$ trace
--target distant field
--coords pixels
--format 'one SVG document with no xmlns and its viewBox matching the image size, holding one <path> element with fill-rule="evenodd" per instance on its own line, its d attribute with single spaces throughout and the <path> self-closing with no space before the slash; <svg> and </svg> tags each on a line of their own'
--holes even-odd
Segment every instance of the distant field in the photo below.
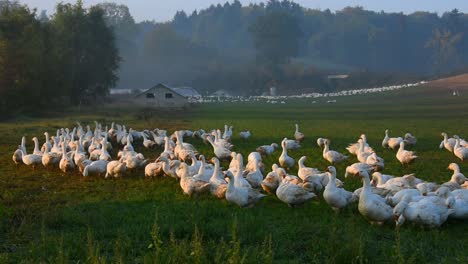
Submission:
<svg viewBox="0 0 468 264">
<path fill-rule="evenodd" d="M 317 99 L 315 104 L 305 100 L 297 100 L 275 105 L 247 103 L 198 105 L 184 113 L 146 113 L 142 110 L 103 108 L 95 111 L 68 111 L 60 114 L 60 118 L 27 118 L 0 124 L 0 263 L 65 263 L 69 262 L 92 263 L 242 263 L 359 263 L 363 262 L 412 263 L 468 263 L 468 222 L 448 220 L 440 229 L 427 230 L 408 224 L 397 230 L 394 226 L 372 226 L 358 213 L 356 204 L 337 215 L 325 204 L 322 197 L 301 207 L 292 208 L 270 195 L 250 209 L 243 209 L 208 195 L 192 199 L 184 196 L 177 182 L 169 178 L 145 179 L 140 171 L 123 179 L 83 178 L 78 174 L 64 175 L 58 170 L 49 171 L 40 168 L 35 171 L 24 166 L 15 167 L 10 157 L 22 136 L 26 134 L 28 151 L 33 146 L 30 137 L 38 136 L 42 143 L 44 131 L 52 132 L 61 127 L 72 127 L 77 120 L 87 124 L 95 120 L 109 124 L 114 121 L 135 129 L 156 128 L 179 129 L 220 128 L 225 124 L 233 124 L 235 132 L 234 150 L 246 155 L 260 145 L 278 142 L 285 137 L 292 137 L 295 123 L 299 123 L 307 138 L 300 150 L 290 153 L 296 160 L 304 154 L 308 157 L 307 166 L 324 169 L 328 166 L 315 142 L 316 137 L 326 137 L 332 140 L 331 148 L 344 152 L 348 143 L 355 142 L 361 133 L 365 133 L 371 146 L 386 160 L 384 173 L 398 175 L 414 173 L 421 179 L 440 182 L 448 181 L 452 173 L 446 169 L 450 162 L 459 162 L 462 172 L 468 173 L 468 163 L 462 163 L 452 154 L 438 148 L 442 131 L 468 138 L 468 93 L 453 97 L 449 90 L 426 86 L 388 93 L 336 98 L 337 104 L 325 104 L 326 99 Z M 390 129 L 391 136 L 400 136 L 409 131 L 419 139 L 414 149 L 420 158 L 407 168 L 402 167 L 395 158 L 395 152 L 382 149 L 381 142 L 386 128 Z M 198 140 L 190 140 L 207 158 L 213 156 L 211 147 Z M 358 179 L 345 179 L 345 188 L 352 191 L 362 185 Z M 238 139 L 238 132 L 245 129 L 252 131 L 253 137 L 245 142 Z M 344 181 L 344 167 L 357 161 L 354 156 L 345 164 L 337 166 L 338 177 Z M 149 151 L 136 144 L 148 159 L 157 157 L 161 150 Z M 280 155 L 279 151 L 265 161 L 268 170 Z"/>
</svg>

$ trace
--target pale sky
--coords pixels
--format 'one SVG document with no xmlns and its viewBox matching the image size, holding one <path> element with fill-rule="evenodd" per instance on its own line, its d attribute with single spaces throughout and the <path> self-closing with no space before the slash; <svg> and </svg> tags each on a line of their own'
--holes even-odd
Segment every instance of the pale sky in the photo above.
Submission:
<svg viewBox="0 0 468 264">
<path fill-rule="evenodd" d="M 468 13 L 468 0 L 296 0 L 295 2 L 305 7 L 317 9 L 324 9 L 339 10 L 347 6 L 362 6 L 366 9 L 377 11 L 413 13 L 415 11 L 427 11 L 441 13 L 457 8 L 461 12 Z M 121 3 L 127 5 L 136 21 L 149 20 L 154 20 L 158 22 L 170 20 L 178 10 L 183 10 L 190 13 L 197 9 L 203 9 L 208 7 L 212 4 L 225 3 L 227 0 L 113 0 L 108 0 L 107 2 Z M 54 7 L 60 1 L 56 0 L 20 0 L 20 2 L 28 5 L 29 7 L 38 9 L 38 11 L 47 10 L 49 15 L 53 13 Z M 106 1 L 98 0 L 84 0 L 85 5 L 87 6 Z M 254 2 L 258 3 L 263 0 L 239 0 L 244 5 Z M 62 0 L 62 2 L 77 2 L 74 0 Z"/>
</svg>

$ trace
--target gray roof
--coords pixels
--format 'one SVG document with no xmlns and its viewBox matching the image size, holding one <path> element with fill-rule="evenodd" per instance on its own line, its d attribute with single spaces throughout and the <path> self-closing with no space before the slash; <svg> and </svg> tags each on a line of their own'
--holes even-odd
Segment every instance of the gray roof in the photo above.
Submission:
<svg viewBox="0 0 468 264">
<path fill-rule="evenodd" d="M 201 95 L 198 91 L 191 87 L 178 87 L 174 88 L 170 88 L 181 95 L 185 97 L 201 97 Z"/>
</svg>

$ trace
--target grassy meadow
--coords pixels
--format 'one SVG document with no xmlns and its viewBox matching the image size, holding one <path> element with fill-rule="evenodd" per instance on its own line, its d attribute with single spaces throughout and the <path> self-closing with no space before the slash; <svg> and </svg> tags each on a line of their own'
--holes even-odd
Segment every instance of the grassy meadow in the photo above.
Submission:
<svg viewBox="0 0 468 264">
<path fill-rule="evenodd" d="M 178 182 L 169 178 L 145 179 L 143 171 L 135 172 L 122 179 L 110 180 L 95 177 L 83 178 L 78 173 L 63 175 L 58 169 L 50 170 L 39 168 L 34 171 L 26 166 L 15 166 L 10 157 L 24 134 L 27 138 L 27 150 L 33 147 L 31 137 L 38 136 L 42 145 L 44 140 L 43 131 L 53 132 L 60 127 L 73 127 L 76 120 L 86 124 L 96 120 L 109 125 L 113 121 L 137 129 L 165 128 L 171 132 L 175 129 L 222 128 L 225 123 L 234 125 L 233 150 L 247 155 L 258 146 L 280 141 L 285 137 L 293 137 L 295 123 L 300 124 L 301 130 L 307 137 L 299 150 L 289 152 L 297 160 L 305 154 L 308 158 L 306 165 L 324 170 L 328 166 L 315 142 L 317 137 L 331 138 L 331 148 L 343 152 L 348 144 L 357 140 L 361 133 L 365 133 L 370 144 L 385 161 L 384 173 L 396 175 L 415 173 L 417 177 L 430 181 L 444 182 L 450 180 L 451 172 L 446 169 L 450 162 L 459 162 L 462 172 L 468 173 L 468 163 L 462 163 L 452 154 L 438 148 L 442 131 L 468 138 L 468 95 L 451 96 L 449 92 L 426 87 L 416 87 L 410 89 L 378 94 L 336 98 L 337 104 L 326 104 L 324 99 L 288 101 L 284 104 L 233 103 L 198 105 L 184 112 L 170 112 L 150 113 L 141 109 L 126 109 L 107 107 L 92 110 L 74 109 L 61 113 L 53 113 L 53 117 L 23 117 L 0 124 L 0 263 L 294 263 L 467 263 L 468 225 L 466 221 L 448 221 L 439 229 L 428 230 L 408 223 L 397 229 L 393 225 L 372 226 L 359 214 L 356 203 L 338 214 L 325 204 L 322 197 L 297 208 L 291 208 L 270 194 L 253 208 L 243 209 L 208 195 L 192 199 L 182 194 Z M 409 131 L 418 138 L 418 144 L 411 149 L 418 151 L 419 160 L 407 167 L 401 166 L 395 157 L 396 151 L 382 149 L 381 142 L 386 128 L 390 129 L 390 136 L 400 136 Z M 212 148 L 197 139 L 188 139 L 208 158 L 213 157 Z M 135 149 L 151 159 L 156 158 L 163 149 L 146 150 L 138 142 Z M 353 190 L 363 185 L 359 179 L 347 178 L 345 182 L 345 189 Z M 338 177 L 343 180 L 345 167 L 358 160 L 352 156 L 346 163 L 337 166 Z M 268 172 L 281 153 L 277 151 L 264 161 Z M 245 141 L 239 140 L 238 133 L 243 129 L 252 131 L 253 136 Z M 290 172 L 297 173 L 297 167 Z"/>
</svg>

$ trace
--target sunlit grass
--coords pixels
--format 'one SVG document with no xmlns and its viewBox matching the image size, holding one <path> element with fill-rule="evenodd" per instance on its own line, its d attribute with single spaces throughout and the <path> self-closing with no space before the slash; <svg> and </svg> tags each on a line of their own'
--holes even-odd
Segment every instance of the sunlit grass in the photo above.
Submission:
<svg viewBox="0 0 468 264">
<path fill-rule="evenodd" d="M 160 113 L 144 114 L 143 110 L 117 109 L 110 107 L 92 111 L 69 111 L 56 118 L 24 118 L 0 124 L 0 151 L 0 262 L 11 263 L 68 262 L 105 263 L 242 263 L 335 263 L 388 262 L 441 263 L 468 262 L 466 251 L 468 224 L 462 221 L 449 221 L 439 229 L 429 230 L 409 225 L 396 230 L 394 226 L 371 226 L 360 215 L 355 204 L 336 215 L 320 198 L 298 208 L 290 208 L 271 195 L 251 209 L 244 209 L 207 195 L 195 199 L 184 196 L 177 182 L 169 178 L 145 179 L 142 172 L 136 172 L 123 179 L 84 178 L 77 174 L 64 175 L 58 170 L 33 169 L 14 165 L 11 156 L 22 135 L 28 136 L 28 150 L 32 147 L 31 136 L 40 136 L 46 130 L 53 133 L 60 127 L 72 127 L 77 120 L 85 124 L 97 120 L 109 125 L 113 120 L 135 129 L 154 128 L 180 129 L 221 128 L 226 123 L 235 126 L 234 149 L 246 155 L 260 145 L 278 142 L 284 137 L 292 137 L 294 123 L 298 123 L 307 137 L 301 149 L 290 153 L 296 160 L 304 154 L 308 157 L 306 165 L 323 169 L 328 166 L 314 140 L 319 136 L 332 139 L 332 149 L 344 152 L 348 143 L 355 142 L 361 133 L 366 133 L 369 142 L 386 161 L 385 173 L 398 175 L 413 173 L 426 180 L 441 182 L 448 181 L 451 174 L 446 168 L 450 162 L 460 162 L 452 154 L 438 149 L 441 131 L 468 137 L 468 96 L 455 97 L 436 91 L 417 88 L 407 91 L 399 91 L 385 95 L 368 95 L 359 97 L 337 98 L 337 104 L 325 104 L 323 98 L 314 104 L 305 100 L 289 101 L 285 104 L 272 105 L 251 103 L 196 106 L 184 113 Z M 419 160 L 407 167 L 400 166 L 393 151 L 385 150 L 380 146 L 385 128 L 391 129 L 391 135 L 400 136 L 409 131 L 419 138 L 414 150 L 418 152 Z M 208 159 L 213 155 L 211 147 L 198 140 L 189 139 Z M 153 160 L 162 149 L 147 150 L 138 145 L 137 149 Z M 359 179 L 345 179 L 345 187 L 352 190 L 361 186 Z M 249 140 L 239 140 L 237 132 L 250 129 L 253 135 Z M 278 151 L 264 161 L 268 170 L 280 155 Z M 344 169 L 347 164 L 337 165 L 338 177 L 344 181 Z M 467 162 L 460 165 L 463 172 L 468 173 Z M 356 162 L 356 158 L 352 157 L 348 163 Z"/>
</svg>

